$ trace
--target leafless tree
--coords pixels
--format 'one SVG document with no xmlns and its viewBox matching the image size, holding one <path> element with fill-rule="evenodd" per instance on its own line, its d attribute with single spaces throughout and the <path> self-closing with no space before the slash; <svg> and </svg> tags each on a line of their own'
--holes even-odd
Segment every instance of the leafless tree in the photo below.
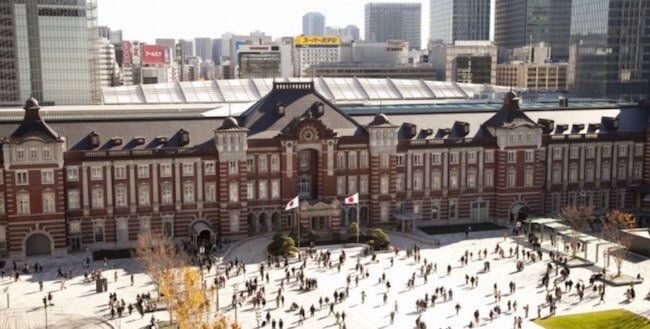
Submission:
<svg viewBox="0 0 650 329">
<path fill-rule="evenodd" d="M 620 276 L 622 264 L 632 243 L 632 236 L 623 232 L 623 230 L 637 227 L 636 226 L 636 221 L 633 214 L 613 209 L 603 220 L 603 224 L 602 231 L 604 238 L 618 245 L 609 249 L 608 253 L 614 260 L 617 270 L 616 277 Z"/>
<path fill-rule="evenodd" d="M 594 210 L 593 206 L 579 205 L 575 205 L 571 206 L 567 206 L 561 209 L 560 216 L 564 221 L 572 230 L 569 237 L 571 238 L 570 245 L 572 252 L 572 258 L 575 258 L 579 249 L 578 247 L 579 241 L 579 236 L 589 227 L 589 223 L 594 219 Z"/>
</svg>

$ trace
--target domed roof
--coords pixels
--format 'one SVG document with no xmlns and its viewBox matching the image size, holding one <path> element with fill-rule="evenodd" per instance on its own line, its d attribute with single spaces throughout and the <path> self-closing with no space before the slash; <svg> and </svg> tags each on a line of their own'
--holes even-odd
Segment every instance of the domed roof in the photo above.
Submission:
<svg viewBox="0 0 650 329">
<path fill-rule="evenodd" d="M 239 124 L 236 118 L 232 117 L 227 117 L 223 122 L 221 126 L 218 130 L 241 130 L 242 128 Z"/>
<path fill-rule="evenodd" d="M 379 114 L 376 114 L 373 120 L 369 124 L 369 126 L 392 125 L 391 124 L 388 120 L 387 116 L 386 115 L 382 113 L 377 113 Z"/>
<path fill-rule="evenodd" d="M 508 101 L 512 100 L 518 96 L 512 91 L 509 91 L 509 92 L 505 94 L 504 99 L 504 100 Z"/>
<path fill-rule="evenodd" d="M 31 109 L 40 109 L 38 101 L 32 95 L 25 103 L 24 109 L 26 110 Z"/>
</svg>

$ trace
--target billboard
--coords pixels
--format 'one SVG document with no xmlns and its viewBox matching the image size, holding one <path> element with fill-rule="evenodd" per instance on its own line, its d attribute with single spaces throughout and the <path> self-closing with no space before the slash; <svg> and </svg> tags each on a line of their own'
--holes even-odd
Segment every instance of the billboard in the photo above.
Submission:
<svg viewBox="0 0 650 329">
<path fill-rule="evenodd" d="M 131 42 L 129 41 L 122 41 L 122 51 L 123 49 L 122 56 L 122 64 L 132 64 L 131 47 Z"/>
<path fill-rule="evenodd" d="M 165 64 L 165 46 L 159 45 L 142 45 L 141 50 L 142 64 Z"/>
<path fill-rule="evenodd" d="M 294 39 L 294 44 L 297 46 L 336 46 L 340 45 L 340 36 L 306 36 L 296 36 Z"/>
<path fill-rule="evenodd" d="M 138 41 L 134 41 L 131 48 L 132 52 L 131 53 L 132 59 L 132 63 L 135 65 L 140 65 L 141 63 L 141 45 Z"/>
</svg>

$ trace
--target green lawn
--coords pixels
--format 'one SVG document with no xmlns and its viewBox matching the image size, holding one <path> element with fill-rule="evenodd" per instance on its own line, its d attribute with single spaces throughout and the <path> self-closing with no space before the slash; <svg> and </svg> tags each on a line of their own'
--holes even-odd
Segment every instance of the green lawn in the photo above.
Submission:
<svg viewBox="0 0 650 329">
<path fill-rule="evenodd" d="M 564 316 L 555 316 L 539 320 L 534 320 L 535 323 L 547 329 L 571 329 L 578 328 L 601 329 L 650 329 L 650 321 L 647 319 L 625 310 L 620 309 L 616 310 L 605 311 Z"/>
</svg>

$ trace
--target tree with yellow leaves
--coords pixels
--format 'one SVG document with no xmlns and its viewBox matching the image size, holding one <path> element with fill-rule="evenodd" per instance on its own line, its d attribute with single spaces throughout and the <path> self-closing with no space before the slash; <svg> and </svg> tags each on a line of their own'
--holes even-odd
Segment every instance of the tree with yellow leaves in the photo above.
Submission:
<svg viewBox="0 0 650 329">
<path fill-rule="evenodd" d="M 620 276 L 622 264 L 632 243 L 632 236 L 623 232 L 623 230 L 637 227 L 636 226 L 636 220 L 634 214 L 612 209 L 603 221 L 602 232 L 605 238 L 614 243 L 618 244 L 618 246 L 608 249 L 608 254 L 613 257 L 617 270 L 616 277 Z"/>
<path fill-rule="evenodd" d="M 576 257 L 578 250 L 579 236 L 588 228 L 590 223 L 594 218 L 594 208 L 590 205 L 574 205 L 572 206 L 567 206 L 561 209 L 561 217 L 571 228 L 570 239 L 570 244 L 572 252 L 572 258 Z"/>
</svg>

